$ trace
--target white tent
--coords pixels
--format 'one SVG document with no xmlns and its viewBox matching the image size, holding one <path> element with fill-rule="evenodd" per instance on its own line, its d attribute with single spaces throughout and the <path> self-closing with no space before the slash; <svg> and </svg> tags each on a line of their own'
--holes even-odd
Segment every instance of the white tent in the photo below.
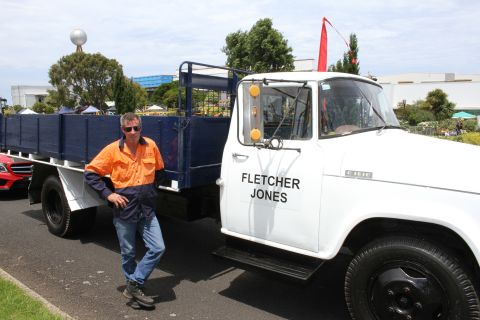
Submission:
<svg viewBox="0 0 480 320">
<path fill-rule="evenodd" d="M 161 111 L 165 109 L 160 106 L 156 105 L 153 105 L 147 108 L 148 111 Z"/>
<path fill-rule="evenodd" d="M 19 110 L 19 114 L 36 114 L 38 113 L 28 108 L 26 108 L 24 109 L 20 111 Z"/>
<path fill-rule="evenodd" d="M 94 114 L 100 111 L 100 110 L 93 106 L 90 106 L 87 108 L 82 112 L 80 113 L 85 114 Z"/>
</svg>

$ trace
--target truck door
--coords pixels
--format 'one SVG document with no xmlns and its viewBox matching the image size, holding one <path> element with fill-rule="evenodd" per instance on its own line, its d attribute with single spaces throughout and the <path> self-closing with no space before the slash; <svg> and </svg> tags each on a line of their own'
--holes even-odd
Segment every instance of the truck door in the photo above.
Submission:
<svg viewBox="0 0 480 320">
<path fill-rule="evenodd" d="M 273 82 L 268 85 L 253 82 L 243 84 L 243 96 L 239 100 L 238 143 L 228 143 L 225 150 L 222 176 L 226 182 L 222 194 L 222 214 L 223 232 L 283 248 L 287 247 L 315 252 L 318 251 L 319 210 L 322 179 L 322 162 L 321 149 L 312 139 L 312 109 L 312 90 L 317 90 L 304 84 L 280 84 Z M 260 91 L 257 96 L 251 96 L 257 89 Z M 232 127 L 237 125 L 232 121 Z"/>
</svg>

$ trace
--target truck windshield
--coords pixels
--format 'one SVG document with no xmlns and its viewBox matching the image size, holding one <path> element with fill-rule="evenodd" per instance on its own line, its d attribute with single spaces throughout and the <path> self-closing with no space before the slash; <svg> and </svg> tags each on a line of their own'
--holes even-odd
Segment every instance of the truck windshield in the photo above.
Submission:
<svg viewBox="0 0 480 320">
<path fill-rule="evenodd" d="M 343 78 L 320 81 L 319 88 L 319 133 L 320 137 L 335 135 L 342 135 L 355 132 L 388 127 L 398 127 L 399 124 L 391 106 L 384 95 L 381 87 L 359 80 Z"/>
</svg>

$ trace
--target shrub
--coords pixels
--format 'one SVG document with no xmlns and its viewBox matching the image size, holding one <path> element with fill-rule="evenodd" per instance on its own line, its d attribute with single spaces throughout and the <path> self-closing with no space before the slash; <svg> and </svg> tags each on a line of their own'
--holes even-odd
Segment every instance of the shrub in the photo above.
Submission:
<svg viewBox="0 0 480 320">
<path fill-rule="evenodd" d="M 15 113 L 16 113 L 23 109 L 24 108 L 20 105 L 13 105 L 12 107 Z"/>
<path fill-rule="evenodd" d="M 51 106 L 47 105 L 45 109 L 45 114 L 51 114 L 55 113 L 55 109 Z"/>
<path fill-rule="evenodd" d="M 459 140 L 459 142 L 467 143 L 475 145 L 480 145 L 480 133 L 476 132 L 469 132 L 458 136 Z"/>
<path fill-rule="evenodd" d="M 465 143 L 476 145 L 480 145 L 480 133 L 478 132 L 471 132 L 456 136 L 448 136 L 442 137 L 444 136 L 439 136 L 439 138 L 440 138 L 453 141 Z"/>
<path fill-rule="evenodd" d="M 435 117 L 431 111 L 425 110 L 417 107 L 413 107 L 411 108 L 410 108 L 407 120 L 410 125 L 416 125 L 422 122 L 434 121 Z"/>
<path fill-rule="evenodd" d="M 40 102 L 36 102 L 31 108 L 31 110 L 35 111 L 37 113 L 45 113 L 45 108 L 46 110 L 47 106 L 45 103 Z"/>
<path fill-rule="evenodd" d="M 477 131 L 477 120 L 475 119 L 468 119 L 463 122 L 463 130 L 467 130 L 465 131 L 469 132 Z"/>
</svg>

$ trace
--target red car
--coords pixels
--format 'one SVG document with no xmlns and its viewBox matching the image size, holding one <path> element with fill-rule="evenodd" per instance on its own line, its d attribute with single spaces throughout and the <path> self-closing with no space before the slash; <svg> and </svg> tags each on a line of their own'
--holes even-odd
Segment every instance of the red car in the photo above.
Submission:
<svg viewBox="0 0 480 320">
<path fill-rule="evenodd" d="M 22 188 L 27 188 L 29 184 L 31 178 L 32 170 L 32 162 L 16 162 L 11 158 L 7 156 L 0 154 L 0 190 L 8 190 Z"/>
</svg>

